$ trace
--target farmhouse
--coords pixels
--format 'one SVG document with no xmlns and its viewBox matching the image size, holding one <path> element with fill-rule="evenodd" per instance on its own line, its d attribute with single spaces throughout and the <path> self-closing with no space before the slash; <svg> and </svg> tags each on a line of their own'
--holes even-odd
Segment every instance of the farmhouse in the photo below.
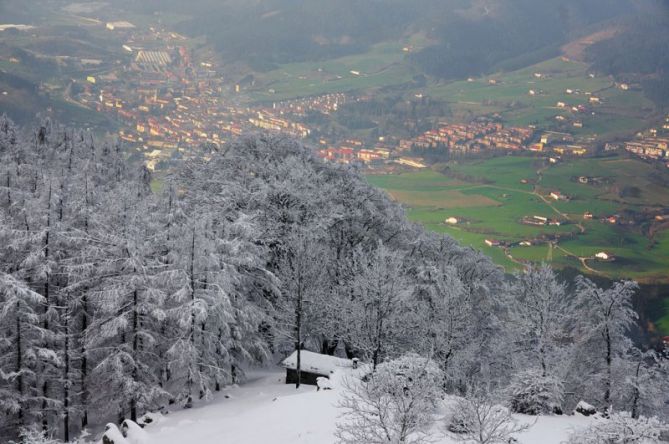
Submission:
<svg viewBox="0 0 669 444">
<path fill-rule="evenodd" d="M 615 256 L 613 254 L 605 252 L 600 252 L 595 255 L 596 259 L 603 261 L 607 261 L 610 262 L 615 260 Z"/>
<path fill-rule="evenodd" d="M 341 368 L 349 368 L 353 367 L 353 361 L 346 359 L 316 353 L 304 350 L 300 350 L 300 382 L 304 384 L 313 385 L 317 385 L 317 379 L 323 377 L 329 378 L 334 371 Z M 297 382 L 297 350 L 282 361 L 282 365 L 286 370 L 286 384 L 293 384 Z"/>
<path fill-rule="evenodd" d="M 548 218 L 540 216 L 527 216 L 523 217 L 522 222 L 524 224 L 528 225 L 541 226 L 545 226 L 548 222 Z"/>
<path fill-rule="evenodd" d="M 565 155 L 582 156 L 588 153 L 588 149 L 581 145 L 568 145 L 564 144 L 560 145 L 554 147 L 554 151 L 560 154 Z"/>
<path fill-rule="evenodd" d="M 549 197 L 557 201 L 567 201 L 571 199 L 567 196 L 558 191 L 554 191 L 550 193 Z"/>
<path fill-rule="evenodd" d="M 427 168 L 427 166 L 422 158 L 406 157 L 400 157 L 399 159 L 394 162 L 398 163 L 398 164 L 407 166 L 419 169 L 426 168 Z"/>
<path fill-rule="evenodd" d="M 106 27 L 109 31 L 110 30 L 133 29 L 135 28 L 135 25 L 127 21 L 113 21 L 115 22 L 110 22 L 106 23 Z"/>
<path fill-rule="evenodd" d="M 593 213 L 588 211 L 586 211 L 583 216 L 583 219 L 586 220 L 592 220 L 594 217 Z"/>
<path fill-rule="evenodd" d="M 501 242 L 497 240 L 486 239 L 484 243 L 490 247 L 496 247 L 501 245 Z"/>
<path fill-rule="evenodd" d="M 447 224 L 453 225 L 457 225 L 459 222 L 460 221 L 456 218 L 454 217 L 450 217 L 445 220 L 446 225 Z"/>
</svg>

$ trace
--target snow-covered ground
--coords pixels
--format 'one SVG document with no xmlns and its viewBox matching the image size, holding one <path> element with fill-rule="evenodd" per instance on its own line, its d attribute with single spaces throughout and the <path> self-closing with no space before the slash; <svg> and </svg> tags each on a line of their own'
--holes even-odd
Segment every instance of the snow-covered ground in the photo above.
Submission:
<svg viewBox="0 0 669 444">
<path fill-rule="evenodd" d="M 223 443 L 246 444 L 331 444 L 335 442 L 334 433 L 339 412 L 336 406 L 342 389 L 337 389 L 337 374 L 333 379 L 335 390 L 318 391 L 312 386 L 304 386 L 298 390 L 284 383 L 285 371 L 276 370 L 262 373 L 251 373 L 248 382 L 240 386 L 229 388 L 211 401 L 191 409 L 172 412 L 148 425 L 144 432 L 130 433 L 126 443 L 114 444 L 216 444 Z M 579 415 L 574 416 L 530 417 L 518 415 L 520 421 L 531 423 L 536 422 L 529 430 L 516 436 L 520 444 L 558 444 L 566 441 L 571 431 L 586 426 L 592 420 Z M 442 444 L 451 444 L 456 442 L 445 436 L 436 442 Z M 444 429 L 440 424 L 438 430 Z"/>
</svg>

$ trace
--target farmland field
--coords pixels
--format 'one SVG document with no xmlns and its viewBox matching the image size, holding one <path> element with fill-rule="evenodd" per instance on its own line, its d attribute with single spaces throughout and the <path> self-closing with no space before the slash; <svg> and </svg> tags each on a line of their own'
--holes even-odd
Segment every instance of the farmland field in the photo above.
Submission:
<svg viewBox="0 0 669 444">
<path fill-rule="evenodd" d="M 466 118 L 476 115 L 498 113 L 507 124 L 524 126 L 534 125 L 540 128 L 550 128 L 556 125 L 555 117 L 560 114 L 568 120 L 581 120 L 583 128 L 570 128 L 576 135 L 600 137 L 626 134 L 645 128 L 648 116 L 653 110 L 653 104 L 638 90 L 622 90 L 616 87 L 612 79 L 605 77 L 591 77 L 586 64 L 562 58 L 555 58 L 520 70 L 450 83 L 431 83 L 421 92 L 426 95 L 449 102 L 454 117 Z M 591 96 L 600 98 L 602 103 L 586 113 L 570 113 L 569 107 L 588 104 Z M 565 102 L 567 108 L 557 108 L 557 102 Z"/>
<path fill-rule="evenodd" d="M 619 157 L 575 160 L 553 165 L 538 157 L 499 157 L 487 160 L 439 165 L 433 169 L 394 175 L 367 176 L 370 183 L 386 190 L 390 196 L 404 205 L 409 218 L 436 232 L 448 234 L 463 244 L 482 251 L 509 272 L 522 268 L 524 264 L 546 262 L 557 268 L 572 268 L 589 275 L 612 279 L 631 278 L 652 287 L 665 287 L 669 282 L 669 230 L 660 231 L 650 236 L 643 222 L 633 226 L 613 225 L 600 219 L 605 216 L 631 211 L 641 213 L 645 211 L 669 213 L 669 193 L 658 181 L 669 181 L 669 172 L 638 160 Z M 659 299 L 647 313 L 660 333 L 669 334 L 669 300 Z M 520 223 L 524 215 L 559 219 L 566 223 L 560 226 L 531 226 Z M 595 175 L 602 178 L 603 184 L 583 184 L 574 178 Z M 555 189 L 569 196 L 572 200 L 556 202 L 546 198 Z M 635 186 L 641 192 L 633 197 L 620 197 L 618 190 Z M 594 256 L 601 251 L 613 254 L 617 258 L 612 262 L 596 261 Z M 502 241 L 502 247 L 492 247 L 485 243 L 486 239 Z M 594 219 L 584 220 L 584 212 L 592 212 Z M 446 223 L 448 218 L 457 218 L 458 224 Z M 523 241 L 532 243 L 520 246 Z"/>
<path fill-rule="evenodd" d="M 405 60 L 406 53 L 403 49 L 409 45 L 420 45 L 422 41 L 421 36 L 415 36 L 403 42 L 387 42 L 375 45 L 366 53 L 354 55 L 318 62 L 293 63 L 282 65 L 277 69 L 264 73 L 257 73 L 259 83 L 263 86 L 250 92 L 251 99 L 259 101 L 280 100 L 338 92 L 346 92 L 379 87 L 400 85 L 410 81 L 413 75 L 410 66 Z"/>
<path fill-rule="evenodd" d="M 435 231 L 449 234 L 464 244 L 483 250 L 508 270 L 517 269 L 527 262 L 550 262 L 559 267 L 572 267 L 609 278 L 627 277 L 650 283 L 669 281 L 669 232 L 662 231 L 651 238 L 644 229 L 644 220 L 629 226 L 601 221 L 605 217 L 626 212 L 660 212 L 669 207 L 669 195 L 658 181 L 667 179 L 669 173 L 641 161 L 619 157 L 575 160 L 552 165 L 540 157 L 499 157 L 490 160 L 440 165 L 437 169 L 394 175 L 368 177 L 370 183 L 388 191 L 389 195 L 406 206 L 409 217 Z M 538 226 L 522 224 L 521 219 L 534 216 L 560 220 L 561 226 Z M 616 262 L 595 261 L 594 256 L 601 251 L 616 255 Z M 555 201 L 547 197 L 554 190 L 571 197 L 570 201 Z M 582 184 L 576 178 L 595 174 L 601 182 Z M 639 190 L 638 195 L 621 197 L 620 190 L 628 187 Z M 507 245 L 503 248 L 487 246 L 485 239 L 498 240 Z M 459 223 L 450 225 L 444 221 L 455 217 Z M 584 220 L 585 212 L 593 213 L 593 219 Z M 532 246 L 520 246 L 522 241 L 531 242 Z"/>
</svg>

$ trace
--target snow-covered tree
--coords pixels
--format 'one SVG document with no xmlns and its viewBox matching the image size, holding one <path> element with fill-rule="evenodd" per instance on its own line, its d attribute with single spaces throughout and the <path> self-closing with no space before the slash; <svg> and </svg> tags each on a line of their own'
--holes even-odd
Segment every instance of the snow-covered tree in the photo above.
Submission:
<svg viewBox="0 0 669 444">
<path fill-rule="evenodd" d="M 156 348 L 165 344 L 160 322 L 165 319 L 166 288 L 174 275 L 157 258 L 152 240 L 155 235 L 151 220 L 144 211 L 145 197 L 138 183 L 131 183 L 108 209 L 113 216 L 114 229 L 96 232 L 100 248 L 96 248 L 93 254 L 97 254 L 97 286 L 90 291 L 97 316 L 87 332 L 89 353 L 96 355 L 96 365 L 93 371 L 96 386 L 107 388 L 98 392 L 96 401 L 108 413 L 115 413 L 123 417 L 126 411 L 134 421 L 141 412 L 156 406 L 168 397 L 168 393 L 158 385 L 159 378 L 154 365 Z"/>
<path fill-rule="evenodd" d="M 632 306 L 632 298 L 638 288 L 637 282 L 625 281 L 615 283 L 608 289 L 602 289 L 588 279 L 580 277 L 577 281 L 577 296 L 579 300 L 579 331 L 581 346 L 578 354 L 589 378 L 590 387 L 597 386 L 601 389 L 600 401 L 605 408 L 610 407 L 618 395 L 613 393 L 614 389 L 621 388 L 622 384 L 615 384 L 615 380 L 622 377 L 619 371 L 624 362 L 626 352 L 631 348 L 630 330 L 638 317 Z"/>
<path fill-rule="evenodd" d="M 637 419 L 632 418 L 630 414 L 625 412 L 620 413 L 616 412 L 610 415 L 610 418 L 599 418 L 588 427 L 576 431 L 571 434 L 569 444 L 643 444 L 660 442 L 660 438 L 661 434 L 669 429 L 667 425 L 656 418 L 641 417 Z"/>
<path fill-rule="evenodd" d="M 278 333 L 289 341 L 296 352 L 297 365 L 296 369 L 297 375 L 296 388 L 300 387 L 301 352 L 308 337 L 308 327 L 315 317 L 326 315 L 325 313 L 318 313 L 318 308 L 315 304 L 322 290 L 322 279 L 324 272 L 315 239 L 308 234 L 298 231 L 286 244 L 285 249 L 279 257 L 277 270 L 281 278 L 281 293 L 277 304 L 277 327 Z"/>
<path fill-rule="evenodd" d="M 403 259 L 400 253 L 392 250 L 380 242 L 372 252 L 358 251 L 361 256 L 361 268 L 353 283 L 353 294 L 347 313 L 353 334 L 347 339 L 359 350 L 371 359 L 374 369 L 386 357 L 402 350 L 401 342 L 408 339 L 410 327 L 402 316 L 409 307 L 411 290 L 407 278 Z"/>
<path fill-rule="evenodd" d="M 511 442 L 515 435 L 523 432 L 529 429 L 532 425 L 519 423 L 512 415 L 509 409 L 496 402 L 495 397 L 488 392 L 480 389 L 471 389 L 466 398 L 459 398 L 452 408 L 452 412 L 447 427 L 454 439 L 460 442 L 482 444 L 505 444 Z"/>
<path fill-rule="evenodd" d="M 38 354 L 42 353 L 42 339 L 44 333 L 39 321 L 41 308 L 45 297 L 30 289 L 25 283 L 5 273 L 0 273 L 0 414 L 6 423 L 22 427 L 29 425 L 35 421 L 33 414 L 39 398 L 35 388 Z"/>
<path fill-rule="evenodd" d="M 538 369 L 531 369 L 518 372 L 513 378 L 507 390 L 508 394 L 510 407 L 513 412 L 531 415 L 561 414 L 564 397 L 564 388 L 561 379 L 556 376 L 544 374 L 542 370 Z"/>
<path fill-rule="evenodd" d="M 515 279 L 506 289 L 507 299 L 507 312 L 510 318 L 514 342 L 518 348 L 516 355 L 520 354 L 524 359 L 519 363 L 521 367 L 539 368 L 543 377 L 549 375 L 556 376 L 556 366 L 564 357 L 564 349 L 570 344 L 569 330 L 572 325 L 575 308 L 575 299 L 567 293 L 566 284 L 559 282 L 554 271 L 546 265 L 537 267 L 531 266 L 516 274 Z"/>
<path fill-rule="evenodd" d="M 346 381 L 345 390 L 339 406 L 343 411 L 337 424 L 336 434 L 339 443 L 346 444 L 368 443 L 373 444 L 417 444 L 426 443 L 430 437 L 429 430 L 435 419 L 436 408 L 441 396 L 440 386 L 443 376 L 438 366 L 432 361 L 414 354 L 408 354 L 396 359 L 382 363 L 371 373 L 359 378 L 352 378 Z"/>
<path fill-rule="evenodd" d="M 650 415 L 662 411 L 669 399 L 669 361 L 665 359 L 655 350 L 642 351 L 633 346 L 626 355 L 624 368 L 626 392 L 623 396 L 624 408 L 630 411 L 633 418 L 637 419 L 643 414 Z"/>
<path fill-rule="evenodd" d="M 472 330 L 473 308 L 470 296 L 457 276 L 457 270 L 454 266 L 439 262 L 427 263 L 424 259 L 418 266 L 417 272 L 418 282 L 416 297 L 419 302 L 416 309 L 421 333 L 415 336 L 420 340 L 420 348 L 426 353 L 432 353 L 433 359 L 439 363 L 446 379 L 444 383 L 451 386 L 454 381 L 464 378 L 461 366 L 464 354 L 466 354 L 471 338 L 477 333 Z"/>
</svg>

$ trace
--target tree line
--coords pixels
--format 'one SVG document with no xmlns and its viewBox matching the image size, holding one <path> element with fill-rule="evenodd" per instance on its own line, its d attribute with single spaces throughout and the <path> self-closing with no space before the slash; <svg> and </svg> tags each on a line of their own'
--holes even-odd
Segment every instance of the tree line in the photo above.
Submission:
<svg viewBox="0 0 669 444">
<path fill-rule="evenodd" d="M 631 410 L 635 416 L 661 408 L 667 378 L 665 361 L 653 350 L 640 350 L 628 338 L 637 317 L 630 304 L 637 284 L 623 281 L 606 290 L 581 277 L 572 292 L 547 266 L 531 267 L 510 279 L 484 255 L 407 221 L 403 209 L 351 167 L 325 164 L 310 149 L 290 139 L 266 135 L 251 136 L 214 150 L 195 150 L 158 184 L 146 168 L 131 164 L 120 144 L 95 141 L 90 134 L 45 121 L 31 131 L 22 131 L 4 116 L 0 125 L 0 437 L 14 440 L 23 429 L 37 428 L 67 442 L 88 425 L 102 421 L 140 418 L 144 413 L 172 406 L 185 408 L 244 378 L 244 369 L 273 362 L 293 351 L 306 349 L 361 358 L 375 367 L 410 352 L 429 357 L 439 366 L 440 383 L 447 392 L 464 394 L 472 384 L 511 388 L 518 411 L 537 414 L 563 411 L 582 398 L 601 407 Z"/>
</svg>

